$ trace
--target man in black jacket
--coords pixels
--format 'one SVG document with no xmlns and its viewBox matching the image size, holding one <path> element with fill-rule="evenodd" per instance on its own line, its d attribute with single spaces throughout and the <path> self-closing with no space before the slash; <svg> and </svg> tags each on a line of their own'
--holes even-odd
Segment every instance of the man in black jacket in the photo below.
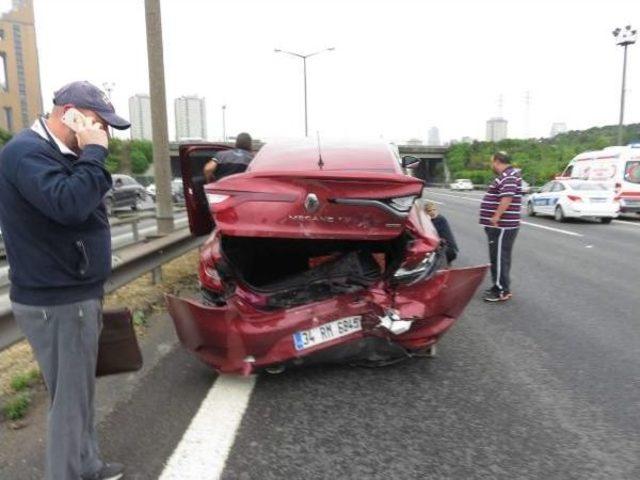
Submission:
<svg viewBox="0 0 640 480">
<path fill-rule="evenodd" d="M 219 153 L 206 164 L 203 171 L 206 183 L 216 181 L 233 174 L 245 172 L 253 158 L 252 149 L 252 137 L 247 133 L 241 133 L 236 137 L 235 148 L 230 150 L 226 150 Z"/>
<path fill-rule="evenodd" d="M 115 480 L 122 477 L 123 465 L 104 463 L 100 457 L 94 425 L 94 390 L 98 340 L 101 328 L 103 286 L 111 267 L 110 227 L 102 199 L 112 186 L 111 176 L 104 165 L 108 152 L 107 125 L 124 130 L 131 124 L 118 116 L 104 93 L 89 82 L 73 82 L 56 91 L 51 117 L 37 119 L 32 127 L 16 134 L 0 153 L 0 219 L 10 270 L 12 308 L 16 321 L 32 346 L 49 392 L 51 404 L 48 421 L 46 475 L 49 480 Z M 85 116 L 75 124 L 64 123 L 63 117 L 73 107 Z"/>
</svg>

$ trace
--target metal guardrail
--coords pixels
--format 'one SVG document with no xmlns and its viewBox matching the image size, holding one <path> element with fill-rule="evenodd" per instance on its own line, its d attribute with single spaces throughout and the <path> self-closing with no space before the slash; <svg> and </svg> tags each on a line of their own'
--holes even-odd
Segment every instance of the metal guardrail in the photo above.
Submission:
<svg viewBox="0 0 640 480">
<path fill-rule="evenodd" d="M 116 265 L 112 268 L 112 273 L 105 284 L 105 294 L 110 293 L 145 274 L 156 270 L 164 264 L 200 246 L 207 237 L 193 237 L 188 229 L 182 229 L 163 237 L 159 237 L 149 241 L 135 244 L 118 252 L 116 258 Z M 6 306 L 0 306 L 0 351 L 10 346 L 24 337 L 15 323 L 10 304 Z"/>
</svg>

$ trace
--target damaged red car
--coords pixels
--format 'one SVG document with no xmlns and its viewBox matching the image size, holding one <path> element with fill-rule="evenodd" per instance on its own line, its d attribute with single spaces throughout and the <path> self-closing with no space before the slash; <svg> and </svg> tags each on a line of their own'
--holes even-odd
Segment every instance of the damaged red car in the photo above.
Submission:
<svg viewBox="0 0 640 480">
<path fill-rule="evenodd" d="M 401 159 L 394 148 L 383 143 L 357 144 L 338 143 L 322 145 L 304 141 L 297 143 L 267 144 L 258 152 L 247 171 L 204 185 L 202 171 L 204 164 L 226 146 L 211 144 L 181 145 L 180 157 L 190 229 L 194 235 L 209 235 L 200 252 L 199 277 L 202 295 L 196 299 L 167 295 L 168 306 L 181 344 L 218 371 L 247 374 L 264 369 L 271 371 L 293 365 L 334 362 L 380 365 L 417 355 L 432 354 L 439 339 L 458 318 L 483 279 L 487 266 L 448 269 L 441 240 L 421 206 L 422 181 L 404 174 L 402 169 L 418 159 L 407 157 Z"/>
</svg>

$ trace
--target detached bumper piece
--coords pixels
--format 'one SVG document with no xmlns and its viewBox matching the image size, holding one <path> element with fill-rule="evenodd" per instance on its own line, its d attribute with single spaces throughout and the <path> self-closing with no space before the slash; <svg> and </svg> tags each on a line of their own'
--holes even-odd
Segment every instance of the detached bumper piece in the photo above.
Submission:
<svg viewBox="0 0 640 480">
<path fill-rule="evenodd" d="M 481 282 L 487 270 L 486 265 L 462 269 L 440 270 L 429 279 L 409 285 L 400 285 L 392 292 L 381 282 L 363 290 L 341 294 L 328 299 L 292 308 L 268 311 L 259 310 L 234 295 L 225 306 L 220 307 L 205 305 L 198 301 L 167 295 L 166 300 L 181 343 L 207 364 L 221 372 L 247 374 L 262 368 L 282 364 L 301 364 L 334 362 L 383 361 L 409 355 L 435 344 L 461 314 Z"/>
</svg>

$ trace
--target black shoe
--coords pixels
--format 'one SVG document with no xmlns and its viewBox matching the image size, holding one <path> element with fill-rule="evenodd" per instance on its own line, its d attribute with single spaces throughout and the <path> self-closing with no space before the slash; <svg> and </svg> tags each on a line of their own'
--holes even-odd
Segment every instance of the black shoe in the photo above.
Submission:
<svg viewBox="0 0 640 480">
<path fill-rule="evenodd" d="M 502 292 L 494 290 L 484 296 L 484 301 L 491 302 L 504 302 L 512 298 L 512 294 L 506 291 Z"/>
<path fill-rule="evenodd" d="M 492 286 L 483 291 L 483 296 L 487 296 L 496 293 L 500 292 L 499 291 L 496 286 Z"/>
<path fill-rule="evenodd" d="M 102 469 L 92 476 L 83 478 L 83 480 L 118 480 L 123 478 L 124 472 L 124 467 L 122 464 L 114 463 L 105 463 L 102 468 Z"/>
</svg>

